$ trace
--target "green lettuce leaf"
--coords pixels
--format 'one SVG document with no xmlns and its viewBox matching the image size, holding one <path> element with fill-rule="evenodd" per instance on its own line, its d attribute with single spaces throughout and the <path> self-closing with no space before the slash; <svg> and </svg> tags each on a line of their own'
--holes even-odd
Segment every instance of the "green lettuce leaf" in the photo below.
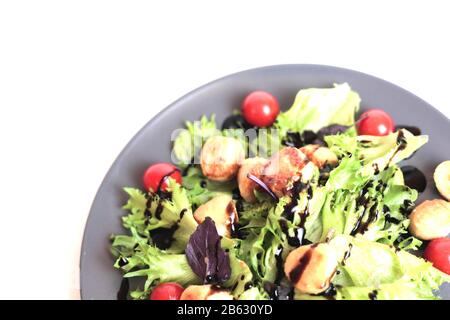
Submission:
<svg viewBox="0 0 450 320">
<path fill-rule="evenodd" d="M 239 212 L 239 223 L 242 229 L 249 228 L 249 224 L 254 226 L 256 222 L 261 221 L 265 222 L 269 212 L 269 210 L 276 206 L 273 202 L 267 201 L 262 202 L 251 203 L 243 202 L 242 204 L 242 208 Z"/>
<path fill-rule="evenodd" d="M 231 196 L 233 192 L 237 187 L 236 181 L 222 182 L 218 182 L 210 180 L 203 176 L 200 166 L 189 167 L 186 174 L 183 177 L 183 186 L 186 190 L 188 199 L 192 205 L 194 209 L 208 201 L 216 196 L 226 194 Z"/>
<path fill-rule="evenodd" d="M 122 217 L 123 226 L 128 229 L 135 227 L 139 234 L 144 235 L 146 228 L 145 223 L 146 219 L 145 214 L 147 203 L 147 195 L 139 189 L 133 188 L 124 188 L 124 191 L 128 194 L 129 198 L 126 204 L 122 208 L 131 212 L 126 216 Z"/>
<path fill-rule="evenodd" d="M 230 288 L 232 294 L 236 299 L 240 297 L 246 290 L 246 285 L 252 282 L 253 278 L 253 274 L 247 264 L 242 260 L 238 259 L 235 253 L 230 250 L 230 255 L 231 275 L 229 280 L 224 283 L 224 287 Z"/>
<path fill-rule="evenodd" d="M 404 128 L 398 131 L 389 135 L 380 137 L 376 136 L 358 136 L 358 142 L 361 147 L 359 155 L 360 157 L 365 163 L 364 174 L 374 174 L 374 172 L 383 170 L 389 166 L 397 163 L 404 159 L 408 158 L 428 141 L 428 136 L 424 135 L 420 136 L 415 136 Z"/>
<path fill-rule="evenodd" d="M 346 82 L 342 84 L 335 84 L 333 88 L 315 88 L 303 89 L 298 92 L 291 108 L 287 111 L 280 114 L 277 119 L 276 126 L 282 131 L 283 135 L 288 131 L 301 132 L 305 130 L 311 130 L 315 132 L 326 126 L 334 124 L 350 126 L 354 124 L 354 119 L 355 113 L 359 110 L 360 98 L 356 92 L 352 91 L 350 87 Z"/>
<path fill-rule="evenodd" d="M 331 230 L 336 235 L 342 234 L 349 235 L 361 234 L 365 238 L 372 241 L 376 241 L 397 246 L 403 249 L 416 249 L 421 243 L 418 239 L 411 237 L 405 238 L 409 224 L 405 211 L 409 205 L 415 201 L 418 195 L 417 191 L 400 184 L 397 172 L 401 172 L 395 165 L 368 179 L 360 174 L 358 170 L 354 171 L 351 165 L 344 167 L 345 161 L 331 175 L 326 187 L 328 189 L 327 198 L 321 210 L 322 234 L 320 240 L 324 241 Z M 354 173 L 348 176 L 338 173 L 345 168 Z M 358 161 L 352 161 L 353 165 L 358 166 Z"/>
<path fill-rule="evenodd" d="M 285 258 L 289 252 L 286 248 L 288 247 L 285 236 L 280 226 L 279 222 L 282 211 L 285 204 L 284 199 L 281 199 L 276 208 L 270 209 L 265 223 L 263 227 L 249 228 L 247 237 L 240 241 L 240 245 L 238 253 L 239 258 L 245 261 L 253 273 L 257 282 L 262 284 L 267 281 L 273 283 L 276 279 L 278 270 L 277 265 L 277 254 L 281 248 L 283 248 L 282 257 Z"/>
<path fill-rule="evenodd" d="M 353 192 L 360 190 L 371 177 L 367 175 L 363 175 L 362 171 L 363 167 L 360 161 L 354 156 L 353 156 L 343 158 L 339 164 L 335 169 L 330 172 L 329 178 L 326 184 L 327 189 L 331 191 L 338 190 L 347 190 Z"/>
<path fill-rule="evenodd" d="M 326 136 L 325 140 L 331 150 L 338 155 L 353 155 L 362 162 L 363 167 L 360 173 L 365 176 L 369 176 L 374 175 L 377 171 L 382 171 L 389 166 L 394 165 L 404 159 L 408 158 L 428 141 L 428 136 L 424 135 L 419 136 L 415 136 L 404 128 L 398 131 L 385 136 L 356 136 L 351 133 L 333 136 Z"/>
<path fill-rule="evenodd" d="M 357 138 L 357 134 L 356 127 L 352 126 L 345 132 L 340 134 L 332 135 L 328 135 L 324 137 L 325 142 L 332 151 L 340 158 L 347 156 L 347 157 L 355 153 L 358 147 Z"/>
<path fill-rule="evenodd" d="M 176 282 L 184 286 L 195 284 L 201 284 L 201 281 L 191 269 L 184 254 L 172 254 L 165 250 L 161 250 L 147 243 L 146 239 L 138 235 L 137 231 L 131 227 L 132 238 L 134 239 L 133 252 L 131 256 L 126 255 L 130 252 L 123 249 L 119 239 L 113 245 L 121 254 L 117 259 L 114 266 L 124 272 L 124 278 L 142 277 L 146 278 L 143 291 L 137 291 L 131 294 L 133 298 L 146 298 L 151 287 L 158 283 L 169 282 Z"/>
<path fill-rule="evenodd" d="M 338 274 L 333 282 L 338 292 L 336 299 L 435 299 L 433 291 L 438 289 L 442 283 L 450 281 L 450 277 L 436 269 L 430 263 L 403 250 L 397 250 L 390 246 L 356 237 L 340 236 L 333 239 L 330 244 L 335 246 L 336 250 L 341 253 L 345 250 L 349 250 L 348 258 L 340 264 Z"/>
<path fill-rule="evenodd" d="M 323 227 L 321 239 L 325 239 L 328 232 L 333 229 L 336 234 L 362 234 L 367 239 L 397 246 L 404 249 L 416 249 L 421 243 L 418 239 L 408 236 L 407 230 L 409 223 L 405 213 L 407 208 L 417 199 L 418 193 L 404 185 L 403 175 L 396 163 L 410 156 L 427 141 L 427 136 L 415 136 L 403 129 L 384 137 L 357 136 L 351 131 L 333 136 L 327 136 L 325 139 L 328 145 L 341 159 L 339 165 L 330 172 L 326 187 L 328 191 L 327 200 L 321 212 Z"/>
<path fill-rule="evenodd" d="M 327 192 L 326 188 L 315 185 L 312 182 L 311 187 L 311 191 L 309 192 L 305 190 L 296 195 L 298 198 L 298 204 L 296 210 L 299 214 L 294 217 L 293 224 L 297 227 L 301 226 L 302 222 L 302 216 L 307 212 L 306 220 L 304 223 L 305 235 L 305 239 L 306 239 L 312 242 L 318 242 L 323 231 L 323 224 L 320 222 L 322 209 L 326 200 L 327 196 Z"/>
<path fill-rule="evenodd" d="M 183 253 L 190 236 L 198 226 L 193 216 L 191 207 L 186 190 L 172 179 L 168 179 L 168 189 L 171 193 L 171 198 L 161 198 L 155 194 L 146 194 L 138 189 L 128 188 L 123 189 L 129 194 L 129 199 L 127 203 L 123 208 L 131 212 L 122 218 L 123 222 L 123 226 L 127 229 L 134 229 L 141 237 L 145 237 L 152 243 L 151 232 L 166 232 L 166 235 L 172 237 L 170 246 L 166 251 L 174 253 Z M 126 239 L 131 240 L 123 236 L 117 236 L 115 241 L 123 241 Z"/>
</svg>

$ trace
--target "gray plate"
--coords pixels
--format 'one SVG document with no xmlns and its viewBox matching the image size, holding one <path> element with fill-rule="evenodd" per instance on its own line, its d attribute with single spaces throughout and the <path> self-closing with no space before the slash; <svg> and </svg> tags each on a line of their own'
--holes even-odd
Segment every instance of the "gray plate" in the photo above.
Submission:
<svg viewBox="0 0 450 320">
<path fill-rule="evenodd" d="M 92 206 L 85 230 L 81 256 L 81 299 L 116 299 L 116 294 L 121 282 L 121 274 L 112 267 L 113 260 L 110 254 L 110 235 L 124 232 L 121 226 L 121 218 L 125 213 L 121 208 L 127 198 L 121 187 L 128 186 L 140 187 L 141 175 L 150 163 L 170 160 L 172 130 L 183 127 L 185 120 L 197 120 L 204 114 L 216 113 L 218 124 L 234 110 L 239 107 L 242 100 L 248 92 L 258 89 L 269 91 L 277 97 L 283 110 L 290 107 L 298 89 L 310 87 L 329 87 L 334 83 L 348 82 L 362 97 L 362 110 L 372 107 L 382 108 L 391 114 L 397 124 L 414 125 L 420 127 L 423 133 L 430 135 L 430 141 L 411 159 L 405 162 L 415 165 L 427 175 L 428 187 L 419 200 L 438 197 L 432 177 L 433 171 L 437 164 L 450 158 L 450 149 L 447 144 L 450 134 L 450 122 L 446 117 L 420 98 L 386 81 L 358 72 L 334 67 L 315 65 L 280 65 L 260 68 L 237 73 L 212 82 L 189 93 L 165 109 L 152 120 L 134 137 L 117 158 L 102 183 Z M 450 286 L 441 289 L 441 296 L 450 300 Z"/>
</svg>

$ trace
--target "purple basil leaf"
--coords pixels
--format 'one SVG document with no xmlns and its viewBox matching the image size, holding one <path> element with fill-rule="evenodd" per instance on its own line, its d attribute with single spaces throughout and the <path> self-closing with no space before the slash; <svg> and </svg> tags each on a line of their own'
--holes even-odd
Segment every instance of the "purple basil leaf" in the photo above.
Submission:
<svg viewBox="0 0 450 320">
<path fill-rule="evenodd" d="M 221 284 L 230 278 L 231 272 L 229 257 L 227 253 L 221 248 L 221 238 L 218 234 L 214 221 L 207 216 L 204 221 L 200 224 L 190 238 L 185 251 L 188 263 L 195 274 L 200 277 L 203 281 L 205 283 Z"/>
</svg>

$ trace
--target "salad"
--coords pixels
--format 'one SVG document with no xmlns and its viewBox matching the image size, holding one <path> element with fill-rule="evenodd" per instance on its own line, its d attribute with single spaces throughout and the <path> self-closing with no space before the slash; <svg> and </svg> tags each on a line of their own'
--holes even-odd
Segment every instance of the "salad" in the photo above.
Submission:
<svg viewBox="0 0 450 320">
<path fill-rule="evenodd" d="M 436 168 L 434 180 L 444 199 L 435 199 L 416 204 L 419 193 L 425 189 L 426 179 L 419 169 L 409 166 L 401 166 L 401 161 L 409 158 L 429 140 L 414 127 L 396 127 L 390 115 L 379 109 L 372 109 L 363 113 L 355 120 L 360 108 L 360 97 L 346 82 L 330 88 L 312 88 L 299 90 L 290 109 L 281 113 L 276 97 L 265 91 L 253 91 L 244 100 L 240 109 L 218 126 L 213 115 L 205 115 L 198 121 L 186 123 L 186 130 L 180 131 L 173 142 L 172 163 L 151 164 L 143 176 L 143 189 L 124 187 L 129 199 L 123 208 L 129 212 L 122 219 L 126 234 L 112 235 L 112 252 L 116 260 L 114 266 L 122 272 L 124 277 L 119 298 L 163 300 L 265 300 L 291 300 L 438 299 L 437 290 L 442 283 L 450 281 L 450 221 L 450 161 L 445 161 Z M 144 280 L 129 291 L 129 281 L 132 277 Z M 424 258 L 418 256 L 417 249 L 425 247 Z"/>
</svg>

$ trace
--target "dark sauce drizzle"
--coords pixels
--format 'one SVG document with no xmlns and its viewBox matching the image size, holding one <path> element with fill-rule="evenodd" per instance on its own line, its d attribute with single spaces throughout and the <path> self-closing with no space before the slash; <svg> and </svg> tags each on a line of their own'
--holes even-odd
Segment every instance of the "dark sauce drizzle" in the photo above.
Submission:
<svg viewBox="0 0 450 320">
<path fill-rule="evenodd" d="M 308 185 L 303 183 L 299 180 L 293 184 L 292 192 L 293 196 L 291 202 L 286 205 L 283 212 L 282 216 L 288 221 L 293 222 L 298 204 L 299 200 L 298 195 L 306 189 L 307 195 L 307 199 L 308 201 L 304 210 L 301 214 L 301 220 L 298 227 L 294 227 L 294 236 L 290 236 L 287 221 L 282 219 L 279 221 L 281 229 L 285 234 L 287 238 L 288 244 L 293 247 L 298 247 L 302 245 L 305 241 L 304 237 L 306 233 L 305 226 L 306 220 L 310 213 L 309 210 L 309 202 L 313 196 L 313 192 L 312 187 Z"/>
<path fill-rule="evenodd" d="M 408 200 L 405 200 L 402 207 L 401 207 L 400 211 L 404 216 L 408 216 L 413 210 L 415 206 L 415 205 L 412 201 Z"/>
<path fill-rule="evenodd" d="M 351 244 L 349 244 L 349 247 L 347 251 L 345 252 L 344 257 L 342 261 L 342 265 L 346 266 L 345 265 L 346 261 L 351 255 L 351 251 L 353 247 L 353 245 Z"/>
<path fill-rule="evenodd" d="M 163 191 L 162 190 L 162 186 L 166 181 L 173 173 L 181 171 L 177 168 L 167 174 L 162 177 L 158 185 L 156 193 L 161 196 L 163 193 L 167 193 Z"/>
<path fill-rule="evenodd" d="M 294 220 L 295 212 L 295 210 L 298 205 L 298 200 L 299 202 L 298 196 L 302 191 L 306 190 L 308 186 L 303 183 L 299 180 L 293 184 L 292 192 L 292 196 L 293 195 L 290 203 L 286 204 L 285 208 L 284 206 L 283 214 L 282 214 L 285 218 L 291 222 Z"/>
<path fill-rule="evenodd" d="M 118 262 L 119 267 L 123 267 L 129 263 L 129 262 L 125 257 L 121 257 Z"/>
<path fill-rule="evenodd" d="M 401 129 L 398 133 L 397 140 L 397 148 L 389 160 L 388 163 L 387 167 L 388 167 L 397 153 L 403 150 L 407 147 L 407 141 L 402 130 Z"/>
<path fill-rule="evenodd" d="M 164 207 L 162 202 L 161 200 L 158 204 L 158 205 L 155 211 L 155 218 L 158 218 L 156 219 L 161 220 L 161 215 L 163 211 Z"/>
<path fill-rule="evenodd" d="M 322 293 L 318 295 L 325 297 L 328 300 L 335 300 L 335 297 L 337 293 L 336 287 L 331 283 L 330 286 Z"/>
<path fill-rule="evenodd" d="M 375 203 L 370 207 L 369 211 L 369 215 L 366 221 L 364 222 L 362 221 L 366 214 L 367 210 L 367 205 L 364 209 L 362 213 L 359 217 L 351 233 L 352 236 L 354 236 L 358 233 L 362 234 L 367 231 L 370 225 L 371 224 L 377 220 L 379 216 L 379 212 L 377 208 L 377 204 Z"/>
<path fill-rule="evenodd" d="M 146 211 L 144 212 L 144 216 L 147 218 L 145 222 L 147 226 L 151 217 L 150 209 L 154 200 L 155 201 L 156 197 L 158 200 L 157 206 L 155 210 L 154 217 L 159 220 L 161 220 L 161 215 L 164 209 L 163 200 L 171 199 L 172 197 L 171 192 L 163 191 L 162 188 L 164 182 L 175 172 L 179 171 L 179 169 L 174 169 L 162 178 L 155 193 L 150 193 L 147 197 Z M 170 248 L 173 241 L 173 236 L 176 231 L 179 227 L 179 224 L 184 215 L 187 211 L 187 209 L 183 209 L 180 213 L 180 218 L 174 225 L 169 228 L 161 228 L 155 229 L 150 231 L 150 237 L 157 248 L 164 250 Z"/>
<path fill-rule="evenodd" d="M 153 242 L 159 249 L 164 250 L 169 249 L 173 241 L 173 235 L 179 227 L 177 222 L 176 224 L 169 228 L 161 228 L 155 229 L 150 231 L 150 235 L 153 241 Z"/>
<path fill-rule="evenodd" d="M 368 230 L 369 226 L 379 218 L 378 202 L 371 203 L 371 198 L 367 194 L 369 188 L 373 187 L 373 182 L 368 182 L 363 188 L 359 196 L 356 201 L 357 206 L 364 206 L 364 209 L 361 214 L 358 218 L 353 229 L 349 235 L 354 236 L 358 233 L 362 234 Z M 376 187 L 376 191 L 383 193 L 387 187 L 387 183 L 380 183 Z M 385 205 L 382 210 L 385 213 L 389 211 L 389 210 Z M 369 212 L 367 219 L 363 223 L 363 219 L 365 218 L 368 208 Z M 370 209 L 369 204 L 371 204 Z"/>
<path fill-rule="evenodd" d="M 363 218 L 364 218 L 366 211 L 366 207 L 365 205 L 364 209 L 361 214 L 358 218 L 353 229 L 352 230 L 350 234 L 351 236 L 355 236 L 358 232 L 360 230 L 360 226 Z"/>
<path fill-rule="evenodd" d="M 415 136 L 420 136 L 421 134 L 421 129 L 417 127 L 413 126 L 407 126 L 399 125 L 395 127 L 396 132 L 397 131 L 403 129 L 405 129 L 410 132 Z M 417 151 L 417 150 L 413 152 L 409 157 L 404 159 L 405 160 L 407 160 L 414 156 Z"/>
<path fill-rule="evenodd" d="M 289 234 L 289 230 L 287 221 L 285 219 L 281 219 L 279 222 L 282 232 L 286 235 L 287 239 L 289 245 L 293 247 L 298 247 L 302 244 L 304 237 L 304 230 L 300 228 L 296 227 L 294 227 L 294 236 L 290 236 Z"/>
<path fill-rule="evenodd" d="M 374 169 L 374 174 L 377 175 L 380 173 L 379 167 L 377 163 L 373 163 L 373 165 L 372 165 Z"/>
</svg>

